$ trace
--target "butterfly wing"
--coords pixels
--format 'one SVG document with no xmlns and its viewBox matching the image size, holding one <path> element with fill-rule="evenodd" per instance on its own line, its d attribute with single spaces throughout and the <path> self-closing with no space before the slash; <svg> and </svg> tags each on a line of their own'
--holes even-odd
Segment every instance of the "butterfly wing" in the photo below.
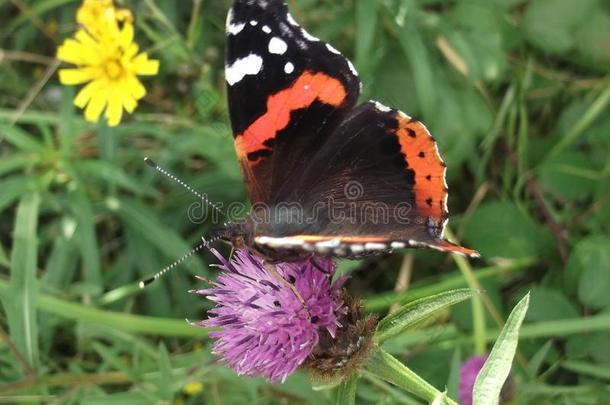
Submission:
<svg viewBox="0 0 610 405">
<path fill-rule="evenodd" d="M 355 104 L 359 95 L 360 83 L 352 63 L 331 46 L 309 34 L 296 23 L 282 0 L 236 0 L 228 14 L 227 21 L 226 77 L 230 115 L 234 136 L 235 148 L 244 174 L 249 196 L 253 204 L 267 203 L 278 198 L 274 191 L 288 182 L 306 163 L 327 137 L 339 124 L 345 115 Z"/>
<path fill-rule="evenodd" d="M 439 153 L 436 142 L 422 123 L 397 110 L 391 109 L 376 102 L 368 102 L 352 110 L 293 181 L 278 192 L 283 206 L 293 204 L 303 209 L 298 221 L 295 215 L 278 214 L 283 208 L 274 208 L 274 215 L 281 221 L 271 221 L 255 240 L 263 249 L 299 249 L 342 256 L 355 256 L 403 247 L 427 247 L 475 256 L 477 252 L 454 244 L 444 239 L 443 235 L 448 216 L 447 204 L 448 190 L 445 179 L 446 167 Z"/>
</svg>

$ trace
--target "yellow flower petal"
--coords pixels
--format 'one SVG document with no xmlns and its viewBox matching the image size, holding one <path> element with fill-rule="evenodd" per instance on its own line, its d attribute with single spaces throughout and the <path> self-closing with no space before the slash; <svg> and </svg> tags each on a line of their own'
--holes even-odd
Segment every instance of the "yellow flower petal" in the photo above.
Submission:
<svg viewBox="0 0 610 405">
<path fill-rule="evenodd" d="M 127 92 L 130 96 L 136 100 L 143 98 L 146 94 L 146 90 L 139 80 L 134 76 L 126 80 L 125 85 Z"/>
<path fill-rule="evenodd" d="M 73 85 L 80 84 L 84 83 L 93 79 L 93 72 L 89 69 L 59 69 L 59 79 L 62 84 L 69 85 Z"/>
<path fill-rule="evenodd" d="M 84 108 L 97 91 L 99 91 L 101 81 L 93 81 L 85 86 L 77 95 L 74 101 L 74 104 L 81 109 Z"/>
<path fill-rule="evenodd" d="M 108 101 L 108 107 L 105 114 L 109 126 L 112 127 L 116 126 L 120 123 L 122 116 L 123 109 L 122 108 L 122 102 L 119 96 L 115 94 L 110 94 Z"/>
<path fill-rule="evenodd" d="M 92 96 L 90 101 L 85 110 L 85 119 L 90 122 L 97 122 L 103 110 L 107 103 L 107 91 L 103 90 L 97 92 Z"/>
<path fill-rule="evenodd" d="M 57 50 L 57 58 L 62 61 L 75 64 L 81 64 L 83 61 L 83 52 L 87 52 L 86 51 L 81 44 L 73 39 L 67 39 Z"/>
<path fill-rule="evenodd" d="M 136 74 L 141 75 L 157 75 L 159 68 L 159 60 L 149 60 L 146 54 L 140 54 L 133 60 L 133 64 L 135 69 Z"/>
<path fill-rule="evenodd" d="M 120 45 L 121 45 L 123 49 L 128 49 L 133 40 L 134 34 L 134 29 L 132 24 L 128 23 L 126 23 L 121 31 L 119 39 Z"/>
</svg>

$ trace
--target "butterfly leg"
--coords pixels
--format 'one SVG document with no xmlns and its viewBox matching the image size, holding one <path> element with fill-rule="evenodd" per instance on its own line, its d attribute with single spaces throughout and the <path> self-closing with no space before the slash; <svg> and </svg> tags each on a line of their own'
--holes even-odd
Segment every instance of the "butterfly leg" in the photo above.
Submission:
<svg viewBox="0 0 610 405">
<path fill-rule="evenodd" d="M 299 291 L 296 289 L 295 285 L 287 280 L 279 274 L 274 264 L 272 264 L 265 262 L 264 265 L 265 269 L 282 283 L 289 287 L 294 294 L 303 306 L 307 311 L 309 313 L 306 303 Z M 308 315 L 311 317 L 311 314 Z"/>
<path fill-rule="evenodd" d="M 331 273 L 323 268 L 316 260 L 313 256 L 310 260 L 311 265 L 323 273 L 330 276 Z"/>
</svg>

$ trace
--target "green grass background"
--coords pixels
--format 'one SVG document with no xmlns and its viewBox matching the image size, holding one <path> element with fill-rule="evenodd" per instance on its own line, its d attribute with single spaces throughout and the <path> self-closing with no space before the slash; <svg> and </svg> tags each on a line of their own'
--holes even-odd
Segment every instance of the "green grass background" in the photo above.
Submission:
<svg viewBox="0 0 610 405">
<path fill-rule="evenodd" d="M 376 98 L 423 120 L 438 141 L 449 167 L 451 230 L 458 240 L 481 251 L 483 259 L 470 262 L 431 251 L 404 252 L 365 261 L 340 263 L 340 270 L 353 273 L 348 289 L 365 300 L 369 311 L 385 314 L 393 305 L 462 285 L 486 290 L 479 300 L 462 304 L 386 343 L 386 349 L 438 387 L 455 396 L 460 360 L 489 349 L 511 307 L 530 289 L 533 295 L 513 370 L 517 404 L 610 404 L 610 10 L 609 0 L 289 0 L 294 15 L 311 32 L 333 44 L 353 59 L 364 81 L 363 99 Z M 223 404 L 329 403 L 332 390 L 313 390 L 306 374 L 299 373 L 280 386 L 238 377 L 214 361 L 205 330 L 188 326 L 183 319 L 201 319 L 210 304 L 186 292 L 201 284 L 192 275 L 214 278 L 210 255 L 195 258 L 146 291 L 139 291 L 134 283 L 180 257 L 209 230 L 211 224 L 191 224 L 186 213 L 195 197 L 146 168 L 142 158 L 149 155 L 218 202 L 246 201 L 243 185 L 232 147 L 223 78 L 224 19 L 230 2 L 215 0 L 134 0 L 122 2 L 135 13 L 137 38 L 143 49 L 162 62 L 160 74 L 145 81 L 149 93 L 137 111 L 117 128 L 87 124 L 71 103 L 76 89 L 58 85 L 54 55 L 57 46 L 75 31 L 76 0 L 0 0 L 0 402 L 62 403 L 200 403 Z M 371 375 L 364 375 L 358 387 L 358 403 L 420 403 Z M 201 382 L 201 391 L 194 394 L 184 390 L 189 382 Z M 399 279 L 410 281 L 406 291 L 395 288 Z"/>
</svg>

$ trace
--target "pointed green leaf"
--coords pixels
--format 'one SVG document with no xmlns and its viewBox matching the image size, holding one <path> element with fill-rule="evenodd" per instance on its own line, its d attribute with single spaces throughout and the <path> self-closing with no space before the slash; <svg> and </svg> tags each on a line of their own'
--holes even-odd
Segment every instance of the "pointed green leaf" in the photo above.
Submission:
<svg viewBox="0 0 610 405">
<path fill-rule="evenodd" d="M 376 340 L 381 343 L 404 332 L 409 327 L 427 318 L 436 312 L 473 297 L 476 291 L 468 289 L 457 289 L 417 300 L 405 305 L 379 322 L 376 335 Z"/>
<path fill-rule="evenodd" d="M 509 374 L 515 354 L 519 338 L 519 331 L 529 305 L 529 292 L 515 307 L 511 313 L 494 346 L 485 364 L 477 376 L 473 390 L 473 405 L 498 405 L 501 390 Z"/>
<path fill-rule="evenodd" d="M 442 393 L 391 355 L 379 348 L 375 353 L 372 354 L 364 366 L 367 371 L 380 378 L 424 399 L 431 402 L 443 394 Z M 446 403 L 452 405 L 458 405 L 452 400 L 447 398 Z"/>
<path fill-rule="evenodd" d="M 11 275 L 8 293 L 2 297 L 8 320 L 10 335 L 17 348 L 29 364 L 35 369 L 39 363 L 38 330 L 36 315 L 36 305 L 38 286 L 36 278 L 37 260 L 37 229 L 40 198 L 37 193 L 27 193 L 22 198 L 18 206 L 17 211 L 13 239 L 13 247 L 11 253 Z"/>
<path fill-rule="evenodd" d="M 85 192 L 81 190 L 76 190 L 71 196 L 71 207 L 77 223 L 76 234 L 83 265 L 83 270 L 85 282 L 101 291 L 101 279 L 100 255 L 94 221 L 95 217 L 93 208 L 91 202 Z"/>
</svg>

